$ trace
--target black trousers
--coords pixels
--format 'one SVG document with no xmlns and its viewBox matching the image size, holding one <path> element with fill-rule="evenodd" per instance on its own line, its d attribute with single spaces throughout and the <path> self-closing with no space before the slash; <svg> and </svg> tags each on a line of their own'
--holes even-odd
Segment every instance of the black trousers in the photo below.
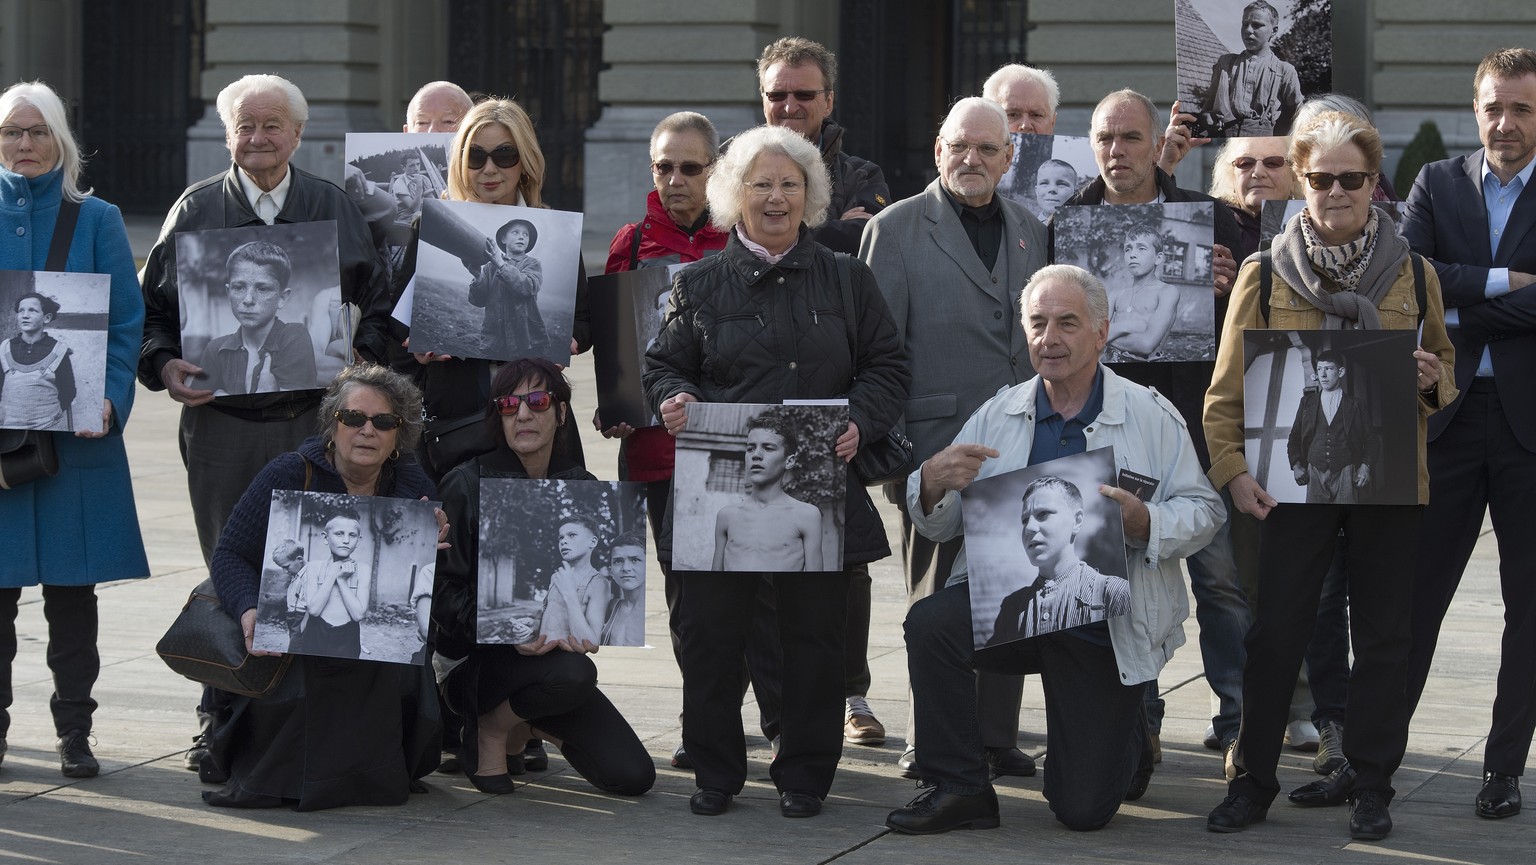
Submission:
<svg viewBox="0 0 1536 865">
<path fill-rule="evenodd" d="M 918 736 L 917 761 L 925 777 L 946 792 L 969 794 L 983 789 L 989 777 L 976 710 L 977 681 L 972 668 L 1010 675 L 1039 672 L 1044 690 L 1047 724 L 1044 794 L 1056 818 L 1069 828 L 1082 831 L 1102 828 L 1117 812 L 1144 750 L 1143 683 L 1122 685 L 1112 649 L 1060 632 L 974 652 L 969 587 L 965 582 L 945 588 L 913 605 L 904 625 Z"/>
<path fill-rule="evenodd" d="M 1431 492 L 1425 523 L 1435 528 L 1420 544 L 1416 563 L 1406 711 L 1411 717 L 1425 686 L 1441 625 L 1477 540 L 1485 512 L 1490 513 L 1499 550 L 1501 592 L 1505 610 L 1501 658 L 1489 737 L 1485 747 L 1484 770 L 1522 776 L 1536 728 L 1536 551 L 1527 535 L 1536 506 L 1536 455 L 1520 445 L 1507 421 L 1492 379 L 1474 378 L 1450 424 L 1428 448 Z"/>
<path fill-rule="evenodd" d="M 1405 753 L 1408 731 L 1404 707 L 1412 589 L 1404 575 L 1412 573 L 1423 510 L 1420 506 L 1281 504 L 1260 525 L 1257 613 L 1246 643 L 1248 654 L 1243 683 L 1243 717 L 1235 758 L 1241 774 L 1229 784 L 1229 791 L 1269 803 L 1279 791 L 1276 769 L 1295 681 L 1314 630 L 1322 586 L 1335 554 L 1341 528 L 1349 539 L 1345 564 L 1355 660 L 1347 700 L 1344 751 L 1357 773 L 1356 789 L 1379 791 L 1392 798 L 1391 779 Z"/>
<path fill-rule="evenodd" d="M 100 662 L 97 646 L 98 624 L 97 600 L 93 585 L 73 586 L 42 585 L 44 615 L 50 632 L 45 661 L 53 676 L 55 689 L 49 704 L 58 736 L 77 730 L 90 732 L 97 703 L 90 695 L 99 674 Z M 10 723 L 8 710 L 14 699 L 12 666 L 19 646 L 15 624 L 21 588 L 0 589 L 0 739 L 7 734 Z"/>
<path fill-rule="evenodd" d="M 806 791 L 825 799 L 841 756 L 844 696 L 843 667 L 848 578 L 846 573 L 776 573 L 769 575 L 754 573 L 680 572 L 681 592 L 678 602 L 684 704 L 683 745 L 694 762 L 697 785 L 739 794 L 748 772 L 741 717 L 741 659 L 749 641 L 756 596 L 764 585 L 772 585 L 778 641 L 782 650 L 781 703 L 779 720 L 780 746 L 769 772 L 779 790 Z"/>
</svg>

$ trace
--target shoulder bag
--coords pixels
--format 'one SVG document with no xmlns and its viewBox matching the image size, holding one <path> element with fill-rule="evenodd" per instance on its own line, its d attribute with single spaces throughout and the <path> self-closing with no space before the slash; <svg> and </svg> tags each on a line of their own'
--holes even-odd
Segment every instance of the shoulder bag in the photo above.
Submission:
<svg viewBox="0 0 1536 865">
<path fill-rule="evenodd" d="M 865 486 L 877 486 L 904 479 L 910 471 L 914 448 L 911 441 L 894 425 L 883 437 L 870 441 L 862 441 L 852 463 L 855 473 Z M 856 369 L 859 355 L 856 320 L 858 312 L 851 288 L 850 255 L 838 251 L 835 255 L 851 354 Z"/>
</svg>

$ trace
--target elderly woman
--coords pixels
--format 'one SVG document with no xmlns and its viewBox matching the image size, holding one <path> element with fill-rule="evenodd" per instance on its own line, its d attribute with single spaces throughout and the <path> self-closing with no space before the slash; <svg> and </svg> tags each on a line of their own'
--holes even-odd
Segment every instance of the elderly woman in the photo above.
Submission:
<svg viewBox="0 0 1536 865">
<path fill-rule="evenodd" d="M 1275 772 L 1292 689 L 1316 614 L 1320 590 L 1341 531 L 1348 535 L 1347 573 L 1350 616 L 1356 627 L 1344 751 L 1356 773 L 1349 830 L 1356 840 L 1377 840 L 1390 832 L 1391 779 L 1407 747 L 1407 718 L 1403 712 L 1410 606 L 1401 575 L 1412 571 L 1414 545 L 1429 487 L 1425 456 L 1425 418 L 1454 399 L 1453 349 L 1446 335 L 1443 306 L 1434 269 L 1415 262 L 1405 242 L 1391 228 L 1387 215 L 1370 205 L 1372 186 L 1381 166 L 1382 146 L 1378 131 L 1356 117 L 1331 111 L 1314 117 L 1294 133 L 1289 156 L 1296 173 L 1306 181 L 1306 209 L 1287 224 L 1271 248 L 1273 267 L 1267 308 L 1261 308 L 1261 263 L 1252 259 L 1245 263 L 1235 288 L 1203 417 L 1212 457 L 1211 481 L 1228 489 L 1237 509 L 1260 520 L 1257 615 L 1247 641 L 1248 657 L 1243 680 L 1243 721 L 1235 756 L 1238 772 L 1225 799 L 1207 818 L 1211 831 L 1234 832 L 1263 819 L 1279 787 Z M 1247 470 L 1244 454 L 1243 331 L 1250 328 L 1301 329 L 1418 329 L 1422 313 L 1422 332 L 1412 358 L 1402 357 L 1400 374 L 1406 378 L 1413 364 L 1418 392 L 1418 505 L 1324 504 L 1277 504 Z M 1427 307 L 1420 310 L 1418 282 Z"/>
<path fill-rule="evenodd" d="M 1240 262 L 1259 250 L 1260 238 L 1260 222 L 1264 201 L 1290 199 L 1295 183 L 1287 158 L 1287 139 L 1279 137 L 1228 138 L 1217 152 L 1209 193 L 1229 209 L 1242 231 L 1242 246 L 1232 252 Z"/>
<path fill-rule="evenodd" d="M 111 276 L 106 326 L 105 399 L 99 407 L 101 431 L 53 435 L 60 463 L 58 475 L 0 491 L 0 547 L 7 551 L 0 564 L 0 761 L 5 755 L 12 691 L 11 665 L 18 646 L 15 620 L 22 587 L 40 585 L 49 629 L 47 660 L 53 679 L 52 712 L 63 774 L 69 777 L 93 777 L 100 769 L 88 743 L 96 703 L 90 695 L 98 675 L 96 583 L 149 575 L 122 436 L 133 402 L 144 311 L 124 222 L 117 208 L 80 189 L 81 157 L 60 99 L 47 85 L 37 82 L 16 84 L 0 95 L 0 228 L 11 241 L 0 256 L 0 269 L 27 271 L 54 269 Z M 5 363 L 40 364 L 49 338 L 28 339 L 46 323 L 52 302 L 31 293 L 15 301 L 21 332 L 5 349 Z M 63 361 L 54 371 L 59 400 L 44 408 L 57 412 L 63 405 Z M 21 388 L 8 372 L 4 400 L 19 399 Z M 60 223 L 73 226 L 68 234 L 55 229 Z"/>
<path fill-rule="evenodd" d="M 522 359 L 502 365 L 494 380 L 484 413 L 496 444 L 495 449 L 454 469 L 443 479 L 442 496 L 451 529 L 450 545 L 438 560 L 432 617 L 436 630 L 436 653 L 433 662 L 445 700 L 466 722 L 463 736 L 465 772 L 479 791 L 496 794 L 514 792 L 511 774 L 524 774 L 524 746 L 535 736 L 549 739 L 584 778 L 603 791 L 623 795 L 641 795 L 655 783 L 654 764 L 629 724 L 597 687 L 597 669 L 586 654 L 598 651 L 593 642 L 570 637 L 550 639 L 527 628 L 525 641 L 515 645 L 477 644 L 478 547 L 481 477 L 596 480 L 560 446 L 557 430 L 571 423 L 571 388 L 556 366 L 543 359 Z"/>
<path fill-rule="evenodd" d="M 900 340 L 871 272 L 857 259 L 847 263 L 853 309 L 846 308 L 837 259 L 809 234 L 825 218 L 830 186 L 818 150 L 799 135 L 781 128 L 761 127 L 738 136 L 708 182 L 708 199 L 714 225 L 731 232 L 726 250 L 677 274 L 668 321 L 647 356 L 646 394 L 670 434 L 682 430 L 689 401 L 777 403 L 787 398 L 848 397 L 851 421 L 834 446 L 838 457 L 851 461 L 861 443 L 881 439 L 896 421 L 911 382 Z M 785 817 L 816 815 L 830 789 L 841 752 L 844 690 L 843 668 L 849 570 L 890 554 L 883 527 L 865 490 L 850 468 L 847 475 L 843 573 L 772 573 L 783 662 L 780 747 L 770 769 Z M 690 804 L 694 814 L 721 815 L 746 781 L 747 763 L 740 717 L 740 664 L 761 574 L 755 573 L 685 572 L 679 621 L 684 689 L 683 744 L 693 762 L 698 786 Z M 663 532 L 657 558 L 670 562 L 669 532 Z"/>
<path fill-rule="evenodd" d="M 349 805 L 393 805 L 405 802 L 417 779 L 436 767 L 440 718 L 425 667 L 298 655 L 273 694 L 263 698 L 235 697 L 218 710 L 202 775 L 228 778 L 222 790 L 204 792 L 204 801 L 217 806 L 255 808 L 290 804 L 302 811 Z M 224 610 L 240 622 L 250 650 L 256 616 L 272 491 L 280 489 L 401 498 L 432 498 L 436 489 L 410 455 L 421 430 L 421 397 L 409 380 L 379 365 L 366 364 L 347 368 L 327 388 L 319 408 L 320 433 L 270 462 L 254 479 L 231 514 L 212 558 L 211 574 Z M 325 609 L 312 601 L 305 643 L 312 644 Z M 350 631 L 357 626 L 355 611 L 343 612 L 330 622 Z"/>
</svg>

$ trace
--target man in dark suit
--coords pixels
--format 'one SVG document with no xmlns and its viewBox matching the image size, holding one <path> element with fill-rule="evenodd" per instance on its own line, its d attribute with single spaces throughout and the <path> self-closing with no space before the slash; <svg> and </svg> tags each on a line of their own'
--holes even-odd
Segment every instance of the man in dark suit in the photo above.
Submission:
<svg viewBox="0 0 1536 865">
<path fill-rule="evenodd" d="M 1484 761 L 1484 785 L 1474 800 L 1477 815 L 1488 818 L 1509 817 L 1521 810 L 1519 783 L 1536 729 L 1536 553 L 1522 533 L 1536 508 L 1536 401 L 1530 397 L 1530 378 L 1536 367 L 1536 241 L 1536 190 L 1532 189 L 1533 157 L 1536 153 L 1536 51 L 1522 48 L 1497 50 L 1483 59 L 1474 78 L 1474 110 L 1484 148 L 1469 156 L 1433 162 L 1422 169 L 1409 195 L 1403 233 L 1414 250 L 1432 260 L 1439 275 L 1451 340 L 1456 348 L 1456 385 L 1462 396 L 1428 420 L 1428 460 L 1431 488 L 1425 523 L 1439 529 L 1424 539 L 1414 586 L 1413 645 L 1409 659 L 1409 712 L 1422 695 L 1440 626 L 1480 532 L 1486 506 L 1490 512 L 1499 546 L 1502 593 L 1506 610 L 1501 663 Z"/>
</svg>

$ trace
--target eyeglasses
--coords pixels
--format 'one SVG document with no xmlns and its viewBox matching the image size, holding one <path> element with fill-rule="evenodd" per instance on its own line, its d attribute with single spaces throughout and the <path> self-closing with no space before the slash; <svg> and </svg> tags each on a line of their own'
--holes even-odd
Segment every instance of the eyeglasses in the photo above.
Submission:
<svg viewBox="0 0 1536 865">
<path fill-rule="evenodd" d="M 677 164 L 667 161 L 660 161 L 651 163 L 651 170 L 656 177 L 665 177 L 670 175 L 675 169 L 684 176 L 691 177 L 697 177 L 713 163 L 712 159 L 709 163 L 685 162 Z"/>
<path fill-rule="evenodd" d="M 833 92 L 829 89 L 817 89 L 815 90 L 771 91 L 765 91 L 761 94 L 771 102 L 775 103 L 784 102 L 791 94 L 799 102 L 809 102 L 823 94 Z"/>
<path fill-rule="evenodd" d="M 470 170 L 481 170 L 489 158 L 498 168 L 508 169 L 518 165 L 520 160 L 520 154 L 516 147 L 509 145 L 501 145 L 489 153 L 478 146 L 471 146 L 468 150 L 466 163 Z"/>
<path fill-rule="evenodd" d="M 776 187 L 787 197 L 799 196 L 804 190 L 804 184 L 797 181 L 788 180 L 777 184 L 769 181 L 761 181 L 749 182 L 745 184 L 754 196 L 765 197 L 770 195 Z"/>
<path fill-rule="evenodd" d="M 347 427 L 356 428 L 361 428 L 367 423 L 371 421 L 375 429 L 381 432 L 393 430 L 399 427 L 404 423 L 400 415 L 392 413 L 382 413 L 370 416 L 362 411 L 353 409 L 342 409 L 335 413 L 336 420 Z"/>
<path fill-rule="evenodd" d="M 1266 169 L 1277 171 L 1285 167 L 1287 163 L 1286 157 L 1274 156 L 1265 157 L 1261 160 L 1250 156 L 1243 156 L 1232 160 L 1232 166 L 1241 171 L 1250 171 L 1261 161 Z"/>
<path fill-rule="evenodd" d="M 1345 191 L 1358 191 L 1374 173 L 1363 171 L 1352 171 L 1339 174 L 1334 174 L 1322 172 L 1308 172 L 1303 175 L 1310 187 L 1315 190 L 1331 190 L 1335 182 L 1339 183 Z"/>
<path fill-rule="evenodd" d="M 548 391 L 540 390 L 521 394 L 510 394 L 493 398 L 492 402 L 496 407 L 500 415 L 506 416 L 515 415 L 519 410 L 520 405 L 526 404 L 531 411 L 541 413 L 549 410 L 554 403 L 554 396 Z"/>
<path fill-rule="evenodd" d="M 44 125 L 31 126 L 33 127 L 0 126 L 0 141 L 7 143 L 18 143 L 24 135 L 29 135 L 34 143 L 41 144 L 51 141 L 52 133 L 48 126 Z"/>
<path fill-rule="evenodd" d="M 998 145 L 987 143 L 973 143 L 961 141 L 952 142 L 939 137 L 951 155 L 964 157 L 973 147 L 983 159 L 991 159 L 1003 152 L 1004 148 Z"/>
</svg>

